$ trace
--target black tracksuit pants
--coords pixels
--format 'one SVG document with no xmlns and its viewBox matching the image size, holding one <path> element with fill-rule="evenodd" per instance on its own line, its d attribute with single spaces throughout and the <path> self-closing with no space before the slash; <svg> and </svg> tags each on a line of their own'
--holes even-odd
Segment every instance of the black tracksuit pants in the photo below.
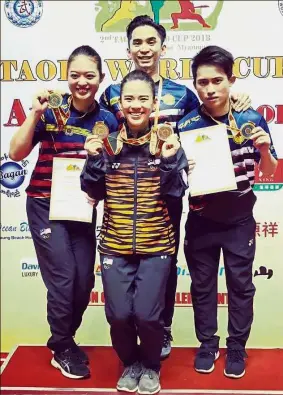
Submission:
<svg viewBox="0 0 283 395">
<path fill-rule="evenodd" d="M 128 366 L 139 360 L 147 368 L 153 369 L 157 371 L 160 369 L 160 355 L 163 343 L 164 323 L 162 313 L 164 308 L 165 290 L 171 264 L 171 256 L 151 256 L 145 255 L 117 256 L 105 255 L 101 254 L 101 263 L 102 277 L 105 299 L 105 307 L 106 317 L 110 325 L 110 332 L 113 346 L 124 366 Z M 140 346 L 138 347 L 137 339 L 139 336 L 140 342 Z"/>
<path fill-rule="evenodd" d="M 236 224 L 225 224 L 216 222 L 193 213 L 189 213 L 186 225 L 186 232 L 184 250 L 191 277 L 191 293 L 194 311 L 196 336 L 200 342 L 210 345 L 212 349 L 218 348 L 219 337 L 215 335 L 217 331 L 217 286 L 220 251 L 223 251 L 228 297 L 228 330 L 227 347 L 237 349 L 244 349 L 249 336 L 253 319 L 253 300 L 255 292 L 255 288 L 252 281 L 253 275 L 252 269 L 255 252 L 255 221 L 252 216 Z"/>
<path fill-rule="evenodd" d="M 47 289 L 47 317 L 51 332 L 51 336 L 47 344 L 50 349 L 59 352 L 71 347 L 74 342 L 73 337 L 81 323 L 83 314 L 89 302 L 90 293 L 94 285 L 94 274 L 95 252 L 95 232 L 96 210 L 94 209 L 93 223 L 85 223 L 74 221 L 49 221 L 49 199 L 27 197 L 27 213 L 29 225 L 35 248 L 39 265 L 43 280 Z"/>
</svg>

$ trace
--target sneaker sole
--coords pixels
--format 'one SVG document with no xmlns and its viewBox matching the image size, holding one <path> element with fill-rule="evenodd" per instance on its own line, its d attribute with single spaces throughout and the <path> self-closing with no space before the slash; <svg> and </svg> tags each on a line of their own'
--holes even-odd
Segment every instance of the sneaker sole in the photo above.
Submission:
<svg viewBox="0 0 283 395">
<path fill-rule="evenodd" d="M 137 386 L 133 389 L 129 389 L 125 387 L 122 387 L 116 386 L 116 388 L 118 391 L 122 391 L 132 393 L 137 391 L 138 390 L 138 386 Z"/>
<path fill-rule="evenodd" d="M 170 349 L 170 352 L 166 354 L 162 355 L 161 353 L 160 358 L 161 362 L 162 361 L 168 358 L 169 358 L 171 351 Z"/>
<path fill-rule="evenodd" d="M 209 374 L 210 373 L 214 371 L 215 367 L 214 363 L 213 363 L 212 367 L 208 370 L 196 369 L 195 367 L 195 371 L 199 373 Z M 219 351 L 218 351 L 215 357 L 214 362 L 217 360 L 220 356 L 220 355 Z"/>
<path fill-rule="evenodd" d="M 81 362 L 86 365 L 89 365 L 89 360 L 87 360 L 81 359 Z M 55 353 L 52 349 L 51 352 L 53 355 Z"/>
<path fill-rule="evenodd" d="M 225 368 L 224 371 L 224 375 L 229 378 L 238 379 L 244 376 L 245 374 L 245 369 L 240 375 L 230 374 L 226 373 Z"/>
<path fill-rule="evenodd" d="M 81 379 L 86 378 L 90 376 L 90 374 L 85 375 L 83 376 L 79 376 L 73 375 L 65 371 L 57 361 L 53 358 L 51 361 L 51 365 L 57 369 L 61 371 L 62 375 L 68 378 L 73 379 Z"/>
<path fill-rule="evenodd" d="M 159 385 L 157 389 L 153 391 L 142 391 L 138 389 L 138 393 L 142 395 L 152 395 L 157 393 L 161 390 L 161 386 Z"/>
</svg>

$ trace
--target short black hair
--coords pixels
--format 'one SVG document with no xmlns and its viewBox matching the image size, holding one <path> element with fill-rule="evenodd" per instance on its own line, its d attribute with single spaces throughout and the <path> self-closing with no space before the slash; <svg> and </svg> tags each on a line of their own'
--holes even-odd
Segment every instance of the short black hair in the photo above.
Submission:
<svg viewBox="0 0 283 395">
<path fill-rule="evenodd" d="M 153 80 L 148 74 L 143 71 L 139 70 L 133 70 L 124 77 L 121 83 L 120 97 L 122 97 L 124 86 L 127 82 L 137 80 L 144 81 L 149 84 L 150 87 L 152 92 L 153 98 L 155 97 L 155 84 Z"/>
<path fill-rule="evenodd" d="M 67 64 L 67 71 L 69 68 L 71 63 L 77 56 L 81 55 L 85 55 L 85 56 L 94 58 L 94 59 L 97 64 L 97 68 L 101 78 L 102 76 L 102 63 L 100 55 L 98 54 L 96 50 L 95 50 L 91 47 L 87 45 L 82 45 L 84 46 L 77 47 L 71 54 L 68 59 Z"/>
<path fill-rule="evenodd" d="M 131 41 L 133 31 L 137 28 L 141 26 L 150 26 L 156 30 L 161 40 L 161 42 L 162 46 L 166 38 L 166 32 L 165 28 L 161 25 L 156 23 L 150 16 L 146 15 L 142 15 L 134 18 L 129 24 L 126 29 L 127 39 L 128 39 L 128 43 L 130 46 L 130 39 Z"/>
<path fill-rule="evenodd" d="M 197 55 L 193 58 L 192 63 L 192 72 L 193 76 L 194 84 L 196 83 L 197 70 L 199 66 L 206 65 L 213 65 L 222 68 L 229 80 L 233 74 L 234 59 L 232 54 L 226 50 L 220 47 L 216 46 L 207 46 L 197 53 Z"/>
</svg>

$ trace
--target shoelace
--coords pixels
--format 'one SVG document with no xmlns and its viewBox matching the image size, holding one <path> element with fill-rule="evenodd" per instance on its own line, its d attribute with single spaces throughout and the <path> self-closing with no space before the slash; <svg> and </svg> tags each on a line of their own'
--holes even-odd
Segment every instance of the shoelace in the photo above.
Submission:
<svg viewBox="0 0 283 395">
<path fill-rule="evenodd" d="M 137 371 L 137 365 L 132 365 L 126 368 L 125 369 L 122 375 L 122 377 L 124 377 L 128 375 L 132 378 L 135 378 L 138 372 Z"/>
<path fill-rule="evenodd" d="M 201 350 L 200 352 L 199 350 L 198 356 L 201 358 L 206 358 L 211 355 L 214 357 L 215 357 L 215 353 L 211 351 L 207 350 Z"/>
<path fill-rule="evenodd" d="M 173 341 L 173 338 L 171 332 L 167 331 L 164 331 L 164 334 L 163 347 L 167 347 L 168 346 L 170 341 Z"/>
<path fill-rule="evenodd" d="M 72 362 L 81 362 L 81 361 L 79 357 L 76 353 L 74 353 L 72 349 L 68 349 L 61 353 L 64 359 L 63 358 L 63 362 L 67 363 Z"/>
<path fill-rule="evenodd" d="M 154 373 L 153 375 L 154 371 L 151 369 L 145 369 L 143 373 L 143 376 L 147 375 L 150 379 L 153 379 L 154 377 Z"/>
<path fill-rule="evenodd" d="M 244 350 L 230 349 L 227 352 L 227 356 L 230 361 L 233 362 L 238 362 L 243 360 L 245 356 L 246 358 L 247 356 L 247 355 Z"/>
</svg>

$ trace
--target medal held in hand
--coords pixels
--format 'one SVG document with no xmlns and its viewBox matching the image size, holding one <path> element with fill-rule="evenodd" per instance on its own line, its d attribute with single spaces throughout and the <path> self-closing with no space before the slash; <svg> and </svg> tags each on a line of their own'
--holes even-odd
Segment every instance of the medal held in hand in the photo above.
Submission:
<svg viewBox="0 0 283 395">
<path fill-rule="evenodd" d="M 169 123 L 163 123 L 165 124 L 161 124 L 157 125 L 156 133 L 157 137 L 157 141 L 156 154 L 160 156 L 161 152 L 163 144 L 167 139 L 167 138 L 173 134 L 174 134 L 174 131 L 172 127 Z"/>
<path fill-rule="evenodd" d="M 249 139 L 253 133 L 253 129 L 254 129 L 256 125 L 252 122 L 249 121 L 241 126 L 240 129 L 241 134 L 245 139 Z"/>
<path fill-rule="evenodd" d="M 63 98 L 61 94 L 54 92 L 50 94 L 48 98 L 48 106 L 51 108 L 55 109 L 59 108 L 62 104 L 63 102 Z"/>
<path fill-rule="evenodd" d="M 158 139 L 163 142 L 167 140 L 166 139 L 171 135 L 175 133 L 174 132 L 172 126 L 169 124 L 165 124 L 167 123 L 158 125 L 157 132 Z"/>
<path fill-rule="evenodd" d="M 92 130 L 92 134 L 97 136 L 101 139 L 103 140 L 107 138 L 109 134 L 109 129 L 107 125 L 102 121 L 97 121 L 95 124 L 95 125 Z"/>
</svg>

